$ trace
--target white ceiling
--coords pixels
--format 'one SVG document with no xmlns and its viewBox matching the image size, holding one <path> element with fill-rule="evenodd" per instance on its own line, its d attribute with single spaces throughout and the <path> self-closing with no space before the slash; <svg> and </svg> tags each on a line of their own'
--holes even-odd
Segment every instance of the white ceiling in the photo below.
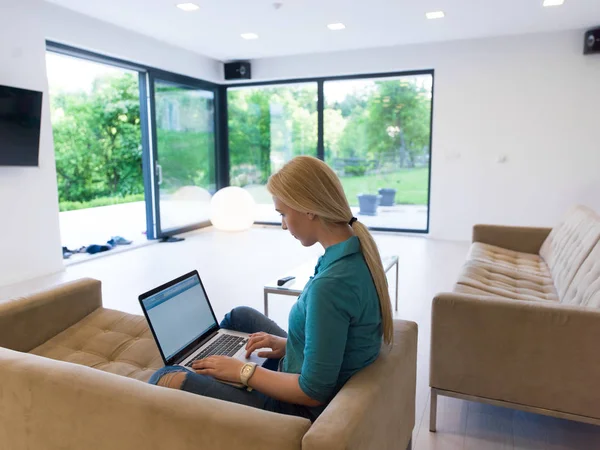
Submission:
<svg viewBox="0 0 600 450">
<path fill-rule="evenodd" d="M 100 1 L 78 0 L 46 0 L 59 5 L 148 36 L 220 60 L 247 59 L 308 53 L 323 52 L 503 35 L 553 31 L 600 26 L 600 0 L 566 0 L 563 6 L 546 8 L 542 7 L 542 0 L 105 0 Z M 175 3 L 193 1 L 201 7 L 196 12 L 184 12 L 176 8 Z M 444 10 L 447 18 L 437 20 L 426 20 L 425 12 Z M 337 32 L 328 31 L 326 24 L 343 21 L 347 28 Z M 256 32 L 261 38 L 251 41 L 241 40 L 240 33 Z M 283 5 L 278 9 L 274 8 L 274 1 L 279 1 Z"/>
</svg>

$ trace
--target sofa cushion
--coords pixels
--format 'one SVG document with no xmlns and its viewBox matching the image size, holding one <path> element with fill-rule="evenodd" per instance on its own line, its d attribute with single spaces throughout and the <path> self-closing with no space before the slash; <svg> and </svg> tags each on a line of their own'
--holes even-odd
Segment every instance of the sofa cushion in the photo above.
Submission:
<svg viewBox="0 0 600 450">
<path fill-rule="evenodd" d="M 563 220 L 552 231 L 541 247 L 540 255 L 549 266 L 554 282 L 560 298 L 564 297 L 579 268 L 600 239 L 600 218 L 594 211 L 582 206 L 577 206 L 569 211 Z"/>
<path fill-rule="evenodd" d="M 83 365 L 104 371 L 140 380 L 147 381 L 155 370 L 163 366 L 162 360 L 146 321 L 145 317 L 103 308 L 99 308 L 80 321 L 41 345 L 33 349 L 30 353 L 54 359 Z"/>
<path fill-rule="evenodd" d="M 563 299 L 561 299 L 561 303 L 589 307 L 600 308 L 600 242 L 594 248 L 590 254 L 585 260 L 577 272 Z"/>
<path fill-rule="evenodd" d="M 551 278 L 549 268 L 542 258 L 538 255 L 520 252 L 506 249 L 485 243 L 475 242 L 471 246 L 467 259 L 469 261 L 475 261 L 495 265 L 516 271 L 537 274 L 546 278 Z"/>
<path fill-rule="evenodd" d="M 478 261 L 468 261 L 463 268 L 453 292 L 461 293 L 492 296 L 516 300 L 539 301 L 558 301 L 558 296 L 548 269 L 541 265 L 539 267 L 539 273 L 520 271 L 499 265 L 485 263 Z"/>
</svg>

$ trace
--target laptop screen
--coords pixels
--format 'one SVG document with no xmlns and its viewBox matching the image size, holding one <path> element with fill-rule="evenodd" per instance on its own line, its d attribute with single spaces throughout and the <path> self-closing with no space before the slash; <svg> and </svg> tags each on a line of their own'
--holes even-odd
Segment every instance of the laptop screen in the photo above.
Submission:
<svg viewBox="0 0 600 450">
<path fill-rule="evenodd" d="M 143 305 L 145 309 L 149 320 L 154 330 L 156 338 L 166 360 L 170 359 L 212 328 L 216 328 L 217 324 L 215 320 L 207 298 L 198 276 L 194 275 L 181 281 L 142 300 Z"/>
</svg>

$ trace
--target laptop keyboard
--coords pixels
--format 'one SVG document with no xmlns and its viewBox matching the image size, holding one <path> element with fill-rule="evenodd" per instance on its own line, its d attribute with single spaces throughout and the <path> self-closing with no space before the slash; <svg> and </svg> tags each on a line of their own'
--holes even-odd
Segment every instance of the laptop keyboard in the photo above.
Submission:
<svg viewBox="0 0 600 450">
<path fill-rule="evenodd" d="M 217 355 L 232 356 L 239 351 L 239 349 L 246 344 L 247 338 L 225 334 L 221 334 L 217 339 L 186 364 L 187 367 L 191 367 L 194 362 L 213 355 Z"/>
</svg>

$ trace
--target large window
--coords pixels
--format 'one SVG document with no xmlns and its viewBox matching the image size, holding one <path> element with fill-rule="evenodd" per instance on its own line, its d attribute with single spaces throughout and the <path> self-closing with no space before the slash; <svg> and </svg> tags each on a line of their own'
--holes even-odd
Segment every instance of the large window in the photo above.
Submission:
<svg viewBox="0 0 600 450">
<path fill-rule="evenodd" d="M 217 153 L 216 143 L 217 128 L 216 117 L 219 86 L 208 82 L 49 42 L 47 46 L 47 62 L 60 208 L 61 231 L 64 257 L 72 257 L 72 249 L 77 253 L 119 245 L 142 243 L 147 239 L 163 238 L 209 224 L 210 197 L 217 189 L 216 181 Z"/>
<path fill-rule="evenodd" d="M 229 185 L 242 187 L 252 195 L 258 205 L 257 223 L 281 223 L 265 185 L 272 174 L 297 155 L 312 155 L 325 161 L 339 175 L 354 216 L 373 229 L 427 232 L 429 228 L 429 195 L 433 85 L 433 71 L 320 78 L 222 86 L 49 42 L 47 60 L 60 206 L 63 244 L 71 248 L 104 243 L 116 234 L 137 241 L 167 237 L 208 224 L 211 197 L 218 189 Z"/>
<path fill-rule="evenodd" d="M 143 241 L 146 228 L 143 175 L 139 88 L 137 72 L 55 53 L 47 52 L 47 63 L 60 211 L 60 224 L 63 245 L 72 249 L 93 244 L 105 244 L 112 236 L 119 235 L 134 241 Z"/>
<path fill-rule="evenodd" d="M 432 87 L 433 76 L 428 74 L 424 75 L 389 78 L 324 81 L 324 159 L 340 177 L 349 202 L 358 218 L 371 227 L 379 228 L 424 231 L 428 229 L 429 168 L 430 154 Z"/>
<path fill-rule="evenodd" d="M 299 155 L 308 155 L 317 156 L 318 127 L 317 98 L 317 83 L 303 83 L 286 85 L 232 88 L 228 89 L 228 125 L 230 169 L 230 185 L 243 187 L 250 192 L 259 206 L 257 221 L 266 222 L 276 222 L 280 220 L 273 208 L 272 199 L 265 186 L 270 175 L 280 169 L 284 163 Z"/>
<path fill-rule="evenodd" d="M 252 194 L 259 205 L 257 221 L 267 223 L 280 223 L 280 218 L 274 211 L 271 198 L 265 187 L 268 177 L 294 156 L 305 154 L 321 157 L 340 177 L 354 216 L 373 229 L 427 232 L 429 228 L 429 193 L 433 88 L 433 71 L 391 75 L 320 78 L 292 84 L 262 84 L 228 87 L 228 112 L 230 185 L 245 187 Z"/>
</svg>

